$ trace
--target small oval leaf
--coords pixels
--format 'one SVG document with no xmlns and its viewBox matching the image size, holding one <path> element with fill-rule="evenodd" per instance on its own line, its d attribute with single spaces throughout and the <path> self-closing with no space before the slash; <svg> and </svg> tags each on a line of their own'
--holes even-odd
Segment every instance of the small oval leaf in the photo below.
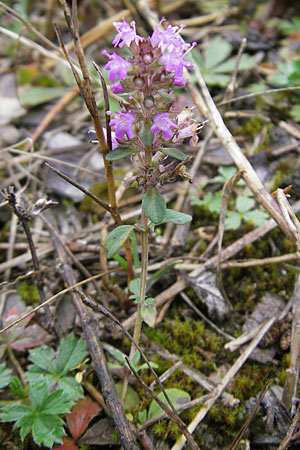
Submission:
<svg viewBox="0 0 300 450">
<path fill-rule="evenodd" d="M 132 153 L 132 149 L 126 146 L 120 146 L 115 149 L 107 154 L 106 156 L 106 160 L 109 161 L 113 161 L 118 160 L 130 155 Z"/>
<path fill-rule="evenodd" d="M 186 155 L 182 152 L 176 148 L 161 148 L 160 151 L 164 154 L 172 157 L 178 160 L 183 161 L 187 159 L 187 155 Z"/>
<path fill-rule="evenodd" d="M 164 389 L 167 394 L 174 407 L 176 408 L 190 401 L 190 395 L 186 392 L 182 390 L 175 388 L 172 388 L 168 389 Z M 148 419 L 153 419 L 158 417 L 165 412 L 162 409 L 155 400 L 152 400 L 152 401 L 149 408 L 148 415 Z M 164 396 L 163 391 L 158 394 L 159 399 L 162 400 L 163 403 L 168 404 Z"/>
<path fill-rule="evenodd" d="M 141 313 L 143 321 L 150 327 L 154 327 L 157 313 L 156 308 L 154 305 L 148 305 L 144 304 L 141 309 Z"/>
<path fill-rule="evenodd" d="M 170 209 L 166 209 L 165 215 L 161 223 L 166 223 L 171 222 L 177 225 L 184 225 L 191 221 L 192 220 L 192 216 L 189 215 L 184 213 L 175 211 Z"/>
<path fill-rule="evenodd" d="M 128 225 L 121 225 L 113 230 L 108 236 L 106 241 L 106 245 L 108 252 L 108 258 L 111 258 L 123 245 L 129 236 L 130 232 L 133 230 L 134 226 Z"/>
<path fill-rule="evenodd" d="M 144 211 L 146 215 L 154 224 L 161 223 L 164 218 L 166 210 L 166 204 L 165 200 L 161 194 L 154 189 L 149 189 L 143 198 L 142 204 Z"/>
</svg>

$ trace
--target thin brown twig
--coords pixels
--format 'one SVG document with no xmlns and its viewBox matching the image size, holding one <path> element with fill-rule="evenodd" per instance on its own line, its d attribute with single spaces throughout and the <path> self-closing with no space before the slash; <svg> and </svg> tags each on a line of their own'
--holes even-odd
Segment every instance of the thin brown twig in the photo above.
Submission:
<svg viewBox="0 0 300 450">
<path fill-rule="evenodd" d="M 221 102 L 217 103 L 217 106 L 221 106 L 227 104 L 255 97 L 262 95 L 269 94 L 275 94 L 279 92 L 284 92 L 295 91 L 300 90 L 300 86 L 296 86 L 292 87 L 289 87 L 273 89 L 269 89 L 258 92 L 243 95 L 226 100 L 222 100 Z"/>
<path fill-rule="evenodd" d="M 249 416 L 245 422 L 235 438 L 231 444 L 228 450 L 235 450 L 240 442 L 243 436 L 250 424 L 253 419 L 254 418 L 259 407 L 268 388 L 269 388 L 270 382 L 267 382 L 262 389 L 259 394 L 254 407 Z"/>
<path fill-rule="evenodd" d="M 278 450 L 286 450 L 290 446 L 292 441 L 295 436 L 295 432 L 298 426 L 299 426 L 300 414 L 300 404 L 299 404 L 295 415 L 288 431 L 285 437 L 277 449 Z"/>
<path fill-rule="evenodd" d="M 70 183 L 72 185 L 88 196 L 103 208 L 110 213 L 111 213 L 111 209 L 109 205 L 104 202 L 91 192 L 75 181 L 60 171 L 49 164 L 45 163 L 46 166 L 55 173 L 66 181 Z"/>
</svg>

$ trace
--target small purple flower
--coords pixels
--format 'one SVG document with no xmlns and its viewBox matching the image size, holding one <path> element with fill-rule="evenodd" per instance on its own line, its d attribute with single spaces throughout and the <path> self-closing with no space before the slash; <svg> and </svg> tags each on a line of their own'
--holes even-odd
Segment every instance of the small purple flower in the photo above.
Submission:
<svg viewBox="0 0 300 450">
<path fill-rule="evenodd" d="M 123 22 L 113 22 L 114 27 L 115 27 L 118 32 L 112 42 L 112 43 L 115 47 L 119 45 L 119 47 L 123 47 L 125 44 L 128 48 L 129 47 L 133 41 L 137 44 L 143 39 L 142 37 L 136 34 L 135 23 L 135 21 L 133 21 L 129 24 L 123 17 Z"/>
<path fill-rule="evenodd" d="M 150 38 L 150 41 L 153 47 L 159 47 L 163 54 L 167 49 L 180 48 L 182 53 L 188 49 L 190 45 L 186 43 L 180 35 L 179 35 L 181 31 L 185 26 L 183 23 L 180 27 L 170 25 L 165 29 L 161 31 L 155 25 L 154 30 Z M 160 25 L 166 19 L 162 18 L 159 23 L 159 27 Z"/>
<path fill-rule="evenodd" d="M 122 83 L 118 83 L 116 84 L 111 86 L 111 91 L 115 94 L 123 93 L 124 91 L 124 87 Z"/>
<path fill-rule="evenodd" d="M 167 71 L 174 74 L 174 79 L 173 84 L 176 86 L 182 86 L 186 83 L 183 77 L 183 67 L 189 69 L 193 68 L 193 64 L 188 61 L 184 61 L 182 58 L 184 57 L 175 49 L 173 51 L 165 53 L 161 56 L 160 61 L 164 66 Z"/>
<path fill-rule="evenodd" d="M 168 140 L 172 138 L 173 134 L 173 133 L 170 128 L 177 128 L 177 126 L 171 119 L 168 113 L 162 113 L 154 116 L 153 120 L 154 122 L 150 129 L 154 134 L 159 132 L 161 131 L 165 140 Z"/>
<path fill-rule="evenodd" d="M 126 78 L 127 74 L 127 72 L 131 70 L 132 69 L 132 65 L 126 60 L 122 58 L 114 52 L 114 53 L 110 55 L 105 49 L 101 52 L 106 55 L 109 59 L 105 66 L 105 69 L 110 72 L 108 76 L 108 80 L 112 83 L 116 82 L 115 81 L 115 77 L 117 76 L 120 81 L 125 78 Z"/>
<path fill-rule="evenodd" d="M 132 127 L 132 123 L 136 122 L 136 118 L 134 114 L 129 112 L 123 113 L 125 112 L 119 112 L 115 114 L 114 113 L 114 118 L 110 121 L 109 125 L 111 126 L 115 126 L 115 134 L 116 138 L 121 140 L 124 139 L 124 135 L 126 132 L 128 139 L 132 139 L 134 137 L 134 133 Z"/>
</svg>

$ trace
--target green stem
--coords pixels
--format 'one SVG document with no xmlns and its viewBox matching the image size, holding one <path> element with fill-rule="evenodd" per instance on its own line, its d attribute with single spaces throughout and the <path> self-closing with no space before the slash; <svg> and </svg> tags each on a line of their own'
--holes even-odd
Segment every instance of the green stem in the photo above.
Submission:
<svg viewBox="0 0 300 450">
<path fill-rule="evenodd" d="M 140 301 L 138 305 L 136 322 L 133 337 L 136 343 L 139 343 L 142 321 L 142 316 L 141 311 L 143 306 L 145 302 L 146 292 L 146 286 L 148 266 L 148 223 L 147 225 L 148 220 L 146 215 L 142 209 L 142 224 L 146 227 L 146 231 L 142 232 L 141 237 L 141 262 L 140 297 Z M 131 353 L 134 353 L 136 347 L 132 344 Z"/>
<path fill-rule="evenodd" d="M 145 229 L 141 234 L 141 267 L 140 290 L 140 302 L 138 303 L 136 321 L 135 325 L 133 338 L 135 343 L 139 344 L 140 337 L 142 324 L 142 308 L 145 302 L 146 294 L 146 287 L 148 267 L 148 219 L 143 209 L 142 208 L 141 222 Z M 124 407 L 128 383 L 129 372 L 128 368 L 125 373 L 123 385 L 122 396 L 122 404 Z M 145 163 L 146 167 L 150 167 L 152 162 L 152 150 L 150 146 L 145 149 Z M 136 346 L 132 343 L 129 358 L 131 360 L 136 350 Z"/>
<path fill-rule="evenodd" d="M 136 320 L 133 338 L 138 345 L 140 337 L 142 324 L 142 306 L 144 305 L 146 296 L 146 288 L 148 265 L 148 220 L 143 209 L 142 211 L 141 223 L 145 226 L 146 230 L 142 232 L 141 237 L 141 272 L 140 295 L 140 301 L 138 304 Z M 126 404 L 125 403 L 125 399 L 127 390 L 129 373 L 131 372 L 127 369 L 125 373 L 122 392 L 122 405 Z M 136 347 L 132 342 L 129 358 L 131 360 L 136 350 Z"/>
</svg>

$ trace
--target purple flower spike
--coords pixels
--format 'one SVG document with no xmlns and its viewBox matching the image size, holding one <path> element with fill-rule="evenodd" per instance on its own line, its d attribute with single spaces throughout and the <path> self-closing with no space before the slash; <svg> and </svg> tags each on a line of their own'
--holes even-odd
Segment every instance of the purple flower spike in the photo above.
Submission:
<svg viewBox="0 0 300 450">
<path fill-rule="evenodd" d="M 122 58 L 114 52 L 114 53 L 110 55 L 105 49 L 101 52 L 107 56 L 108 56 L 109 60 L 105 65 L 105 69 L 110 72 L 108 76 L 108 80 L 112 83 L 116 82 L 115 81 L 115 77 L 117 76 L 120 81 L 125 78 L 126 78 L 127 74 L 127 72 L 131 70 L 132 66 L 129 62 Z"/>
<path fill-rule="evenodd" d="M 134 133 L 132 127 L 132 123 L 136 122 L 136 118 L 134 114 L 129 112 L 123 113 L 125 112 L 119 112 L 114 115 L 114 118 L 110 121 L 109 125 L 111 126 L 115 126 L 115 134 L 116 138 L 121 140 L 124 139 L 124 135 L 126 132 L 128 139 L 132 139 L 134 137 Z"/>
<path fill-rule="evenodd" d="M 177 128 L 177 126 L 171 119 L 168 113 L 162 113 L 154 116 L 154 122 L 150 129 L 154 134 L 160 132 L 160 130 L 163 134 L 164 139 L 167 140 L 171 139 L 173 135 L 171 128 Z"/>
<path fill-rule="evenodd" d="M 112 42 L 112 43 L 116 48 L 116 46 L 123 47 L 125 44 L 128 48 L 129 47 L 133 41 L 137 44 L 144 39 L 140 36 L 136 34 L 135 23 L 135 21 L 133 21 L 129 24 L 123 17 L 123 22 L 113 22 L 114 27 L 115 27 L 118 32 Z"/>
</svg>

